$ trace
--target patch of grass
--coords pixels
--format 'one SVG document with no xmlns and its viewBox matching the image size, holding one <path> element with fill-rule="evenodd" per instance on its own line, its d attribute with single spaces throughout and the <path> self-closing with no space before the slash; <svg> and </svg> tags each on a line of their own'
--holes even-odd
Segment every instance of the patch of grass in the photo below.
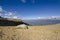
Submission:
<svg viewBox="0 0 60 40">
<path fill-rule="evenodd" d="M 9 27 L 10 26 L 2 27 L 1 25 L 0 30 L 2 29 L 3 33 L 7 35 L 3 37 L 1 38 L 4 40 L 6 39 L 11 40 L 60 40 L 60 24 L 58 25 L 52 25 L 40 26 L 30 26 L 29 29 L 24 30 L 26 29 L 16 29 L 18 28 L 13 26 Z M 10 37 L 8 38 L 6 38 L 6 36 Z"/>
</svg>

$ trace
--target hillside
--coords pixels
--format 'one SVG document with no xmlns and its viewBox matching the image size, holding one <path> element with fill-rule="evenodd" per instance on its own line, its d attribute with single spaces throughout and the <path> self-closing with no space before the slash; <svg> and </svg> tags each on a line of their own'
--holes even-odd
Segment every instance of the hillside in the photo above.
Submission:
<svg viewBox="0 0 60 40">
<path fill-rule="evenodd" d="M 16 26 L 21 24 L 25 24 L 28 25 L 28 24 L 24 22 L 20 19 L 12 19 L 0 17 L 0 26 Z"/>
<path fill-rule="evenodd" d="M 16 27 L 13 26 L 9 27 L 8 26 L 4 27 L 1 26 L 0 29 L 0 40 L 60 40 L 60 24 L 55 24 L 57 25 L 52 25 L 40 26 L 29 26 L 29 29 L 20 29 Z"/>
</svg>

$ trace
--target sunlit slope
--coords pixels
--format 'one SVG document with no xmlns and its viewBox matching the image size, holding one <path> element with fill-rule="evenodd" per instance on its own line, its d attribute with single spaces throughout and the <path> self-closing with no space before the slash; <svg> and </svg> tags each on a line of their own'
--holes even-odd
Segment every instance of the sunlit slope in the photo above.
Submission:
<svg viewBox="0 0 60 40">
<path fill-rule="evenodd" d="M 20 29 L 16 27 L 8 27 L 10 26 L 6 27 L 0 27 L 0 40 L 60 40 L 60 24 L 55 24 L 57 25 L 52 25 L 40 26 L 30 26 L 29 29 Z"/>
</svg>

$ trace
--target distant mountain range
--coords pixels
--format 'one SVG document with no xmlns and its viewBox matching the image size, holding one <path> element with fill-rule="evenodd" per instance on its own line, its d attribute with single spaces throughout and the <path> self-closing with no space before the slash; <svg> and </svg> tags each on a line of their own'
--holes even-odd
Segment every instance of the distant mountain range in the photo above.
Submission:
<svg viewBox="0 0 60 40">
<path fill-rule="evenodd" d="M 59 24 L 60 22 L 60 16 L 58 17 L 52 17 L 42 18 L 38 18 L 27 20 L 22 20 L 25 22 L 31 25 L 48 25 L 55 24 Z"/>
<path fill-rule="evenodd" d="M 60 20 L 60 16 L 52 16 L 48 17 L 43 17 L 31 18 L 25 19 L 28 20 L 33 20 L 42 19 L 46 20 L 44 19 L 53 19 Z"/>
</svg>

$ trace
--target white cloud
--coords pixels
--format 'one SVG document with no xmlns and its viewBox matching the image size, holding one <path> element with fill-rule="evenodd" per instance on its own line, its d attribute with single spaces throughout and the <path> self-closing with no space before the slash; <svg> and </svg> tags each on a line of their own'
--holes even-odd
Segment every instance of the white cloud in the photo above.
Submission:
<svg viewBox="0 0 60 40">
<path fill-rule="evenodd" d="M 26 3 L 27 0 L 21 0 L 21 2 Z"/>
<path fill-rule="evenodd" d="M 11 17 L 15 15 L 14 14 L 13 12 L 7 12 L 9 13 L 5 14 L 5 16 Z"/>
<path fill-rule="evenodd" d="M 28 1 L 26 0 L 20 0 L 21 2 L 26 3 Z M 33 3 L 35 3 L 35 0 L 29 0 Z"/>
<path fill-rule="evenodd" d="M 3 18 L 8 18 L 17 19 L 21 19 L 19 17 L 14 14 L 16 13 L 10 12 L 5 11 L 7 10 L 3 10 L 2 6 L 0 6 L 0 16 L 5 17 Z M 4 12 L 4 14 L 1 13 Z"/>
<path fill-rule="evenodd" d="M 51 16 L 51 18 L 56 19 L 60 19 L 60 16 Z"/>
<path fill-rule="evenodd" d="M 51 16 L 49 17 L 38 17 L 38 19 L 60 19 L 60 16 Z"/>
<path fill-rule="evenodd" d="M 8 12 L 5 14 L 5 18 L 10 18 L 14 15 L 13 14 L 12 12 Z"/>
<path fill-rule="evenodd" d="M 0 7 L 0 12 L 4 11 L 3 10 L 1 6 Z"/>
<path fill-rule="evenodd" d="M 0 15 L 1 16 L 2 16 L 1 12 Z"/>
<path fill-rule="evenodd" d="M 8 16 L 13 16 L 14 15 L 11 11 L 10 13 L 9 11 Z"/>
<path fill-rule="evenodd" d="M 15 19 L 19 19 L 19 17 L 18 16 L 14 16 L 11 18 Z"/>
<path fill-rule="evenodd" d="M 7 12 L 9 13 L 5 14 L 5 18 L 17 19 L 21 19 L 12 12 Z"/>
<path fill-rule="evenodd" d="M 51 16 L 47 17 L 43 17 L 31 18 L 27 18 L 22 20 L 33 20 L 42 19 L 46 20 L 44 19 L 55 19 L 60 20 L 60 16 Z"/>
<path fill-rule="evenodd" d="M 16 19 L 19 17 L 15 16 L 12 18 Z"/>
</svg>

